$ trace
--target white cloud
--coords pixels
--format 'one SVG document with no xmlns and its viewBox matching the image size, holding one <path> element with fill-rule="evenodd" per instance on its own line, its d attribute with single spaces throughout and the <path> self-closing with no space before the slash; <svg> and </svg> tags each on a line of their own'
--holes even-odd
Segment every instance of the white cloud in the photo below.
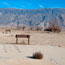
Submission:
<svg viewBox="0 0 65 65">
<path fill-rule="evenodd" d="M 40 8 L 43 8 L 43 5 L 40 5 Z"/>
<path fill-rule="evenodd" d="M 3 2 L 4 5 L 10 6 L 10 4 L 6 2 Z"/>
</svg>

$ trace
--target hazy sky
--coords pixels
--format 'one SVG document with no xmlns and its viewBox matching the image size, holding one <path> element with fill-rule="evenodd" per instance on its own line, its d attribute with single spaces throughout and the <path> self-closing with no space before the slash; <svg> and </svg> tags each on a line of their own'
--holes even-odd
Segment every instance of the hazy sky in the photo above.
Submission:
<svg viewBox="0 0 65 65">
<path fill-rule="evenodd" d="M 0 0 L 0 8 L 17 8 L 28 9 L 32 9 L 45 8 L 65 8 L 65 0 Z"/>
</svg>

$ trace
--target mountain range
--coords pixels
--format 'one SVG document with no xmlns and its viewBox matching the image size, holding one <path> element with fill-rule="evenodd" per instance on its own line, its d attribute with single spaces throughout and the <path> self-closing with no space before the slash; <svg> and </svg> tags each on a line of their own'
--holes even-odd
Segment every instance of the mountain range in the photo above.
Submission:
<svg viewBox="0 0 65 65">
<path fill-rule="evenodd" d="M 63 28 L 65 28 L 65 9 L 63 8 L 47 8 L 33 9 L 23 9 L 9 8 L 0 8 L 0 26 L 8 26 L 15 27 L 18 23 L 21 27 L 23 23 L 23 25 L 32 26 L 38 26 L 39 25 L 43 27 L 47 27 L 50 23 L 51 22 L 58 20 L 59 25 Z"/>
</svg>

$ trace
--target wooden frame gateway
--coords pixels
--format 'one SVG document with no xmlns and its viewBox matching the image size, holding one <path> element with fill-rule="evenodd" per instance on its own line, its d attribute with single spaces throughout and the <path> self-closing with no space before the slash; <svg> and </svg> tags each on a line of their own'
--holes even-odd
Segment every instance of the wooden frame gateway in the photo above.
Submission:
<svg viewBox="0 0 65 65">
<path fill-rule="evenodd" d="M 15 38 L 16 36 L 16 44 L 18 44 L 18 38 L 28 38 L 28 46 L 30 43 L 30 35 L 26 35 L 20 34 L 21 35 L 16 34 Z"/>
</svg>

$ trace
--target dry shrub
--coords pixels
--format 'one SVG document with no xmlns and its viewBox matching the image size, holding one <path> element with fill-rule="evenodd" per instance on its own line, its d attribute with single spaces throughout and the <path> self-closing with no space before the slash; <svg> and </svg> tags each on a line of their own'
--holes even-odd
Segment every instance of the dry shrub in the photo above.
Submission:
<svg viewBox="0 0 65 65">
<path fill-rule="evenodd" d="M 60 26 L 56 26 L 56 31 L 57 33 L 61 32 L 61 27 Z"/>
<path fill-rule="evenodd" d="M 53 33 L 57 32 L 57 33 L 61 32 L 61 28 L 59 24 L 58 26 L 56 23 L 51 23 L 49 27 L 44 30 L 45 31 L 55 32 Z"/>
<path fill-rule="evenodd" d="M 44 30 L 44 31 L 48 31 L 52 32 L 52 29 L 51 28 L 47 28 L 45 29 Z"/>
<path fill-rule="evenodd" d="M 43 58 L 43 54 L 40 52 L 36 52 L 33 54 L 33 58 L 36 59 L 42 59 Z"/>
<path fill-rule="evenodd" d="M 37 31 L 42 31 L 44 29 L 40 26 L 36 26 L 32 28 L 34 29 L 32 30 Z"/>
<path fill-rule="evenodd" d="M 56 25 L 58 26 L 52 27 L 51 28 L 52 32 L 57 32 L 57 33 L 61 32 L 61 30 L 60 26 Z"/>
</svg>

